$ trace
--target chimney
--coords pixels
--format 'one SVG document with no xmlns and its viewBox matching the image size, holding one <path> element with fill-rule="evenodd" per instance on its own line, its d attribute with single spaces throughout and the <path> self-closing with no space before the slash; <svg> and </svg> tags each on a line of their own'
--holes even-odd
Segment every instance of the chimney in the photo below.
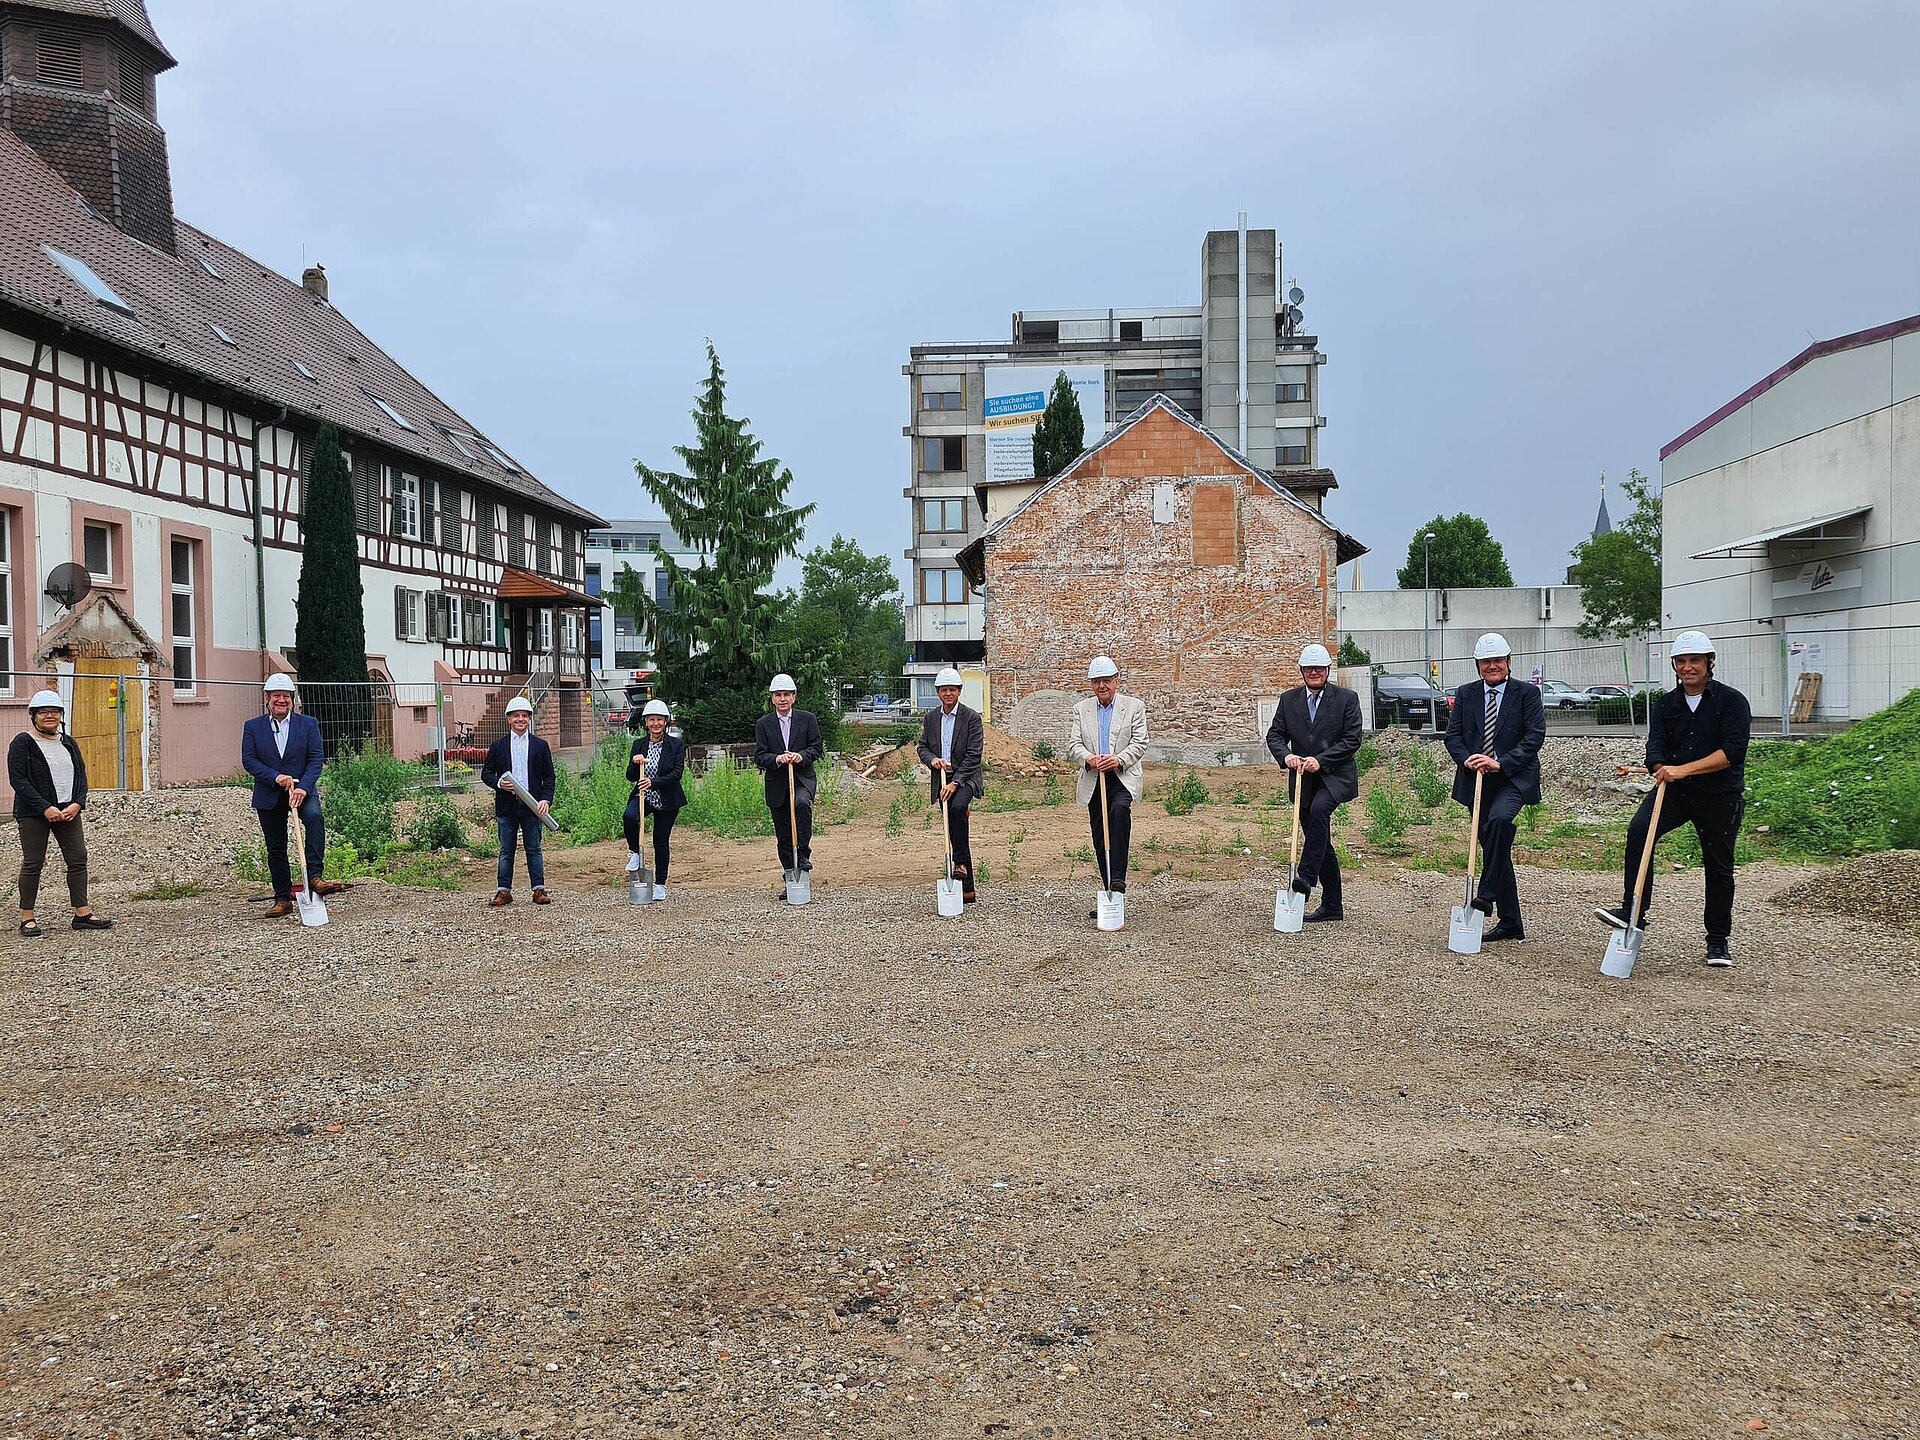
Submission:
<svg viewBox="0 0 1920 1440">
<path fill-rule="evenodd" d="M 316 264 L 305 269 L 302 276 L 302 285 L 305 290 L 322 302 L 328 301 L 329 289 L 324 266 Z"/>
</svg>

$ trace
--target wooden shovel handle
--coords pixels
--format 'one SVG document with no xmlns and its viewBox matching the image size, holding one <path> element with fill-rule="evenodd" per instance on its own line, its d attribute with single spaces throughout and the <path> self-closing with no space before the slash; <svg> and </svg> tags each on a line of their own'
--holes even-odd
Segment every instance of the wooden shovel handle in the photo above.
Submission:
<svg viewBox="0 0 1920 1440">
<path fill-rule="evenodd" d="M 1112 894 L 1111 873 L 1111 846 L 1109 813 L 1107 793 L 1104 781 L 1106 772 L 1097 770 L 1094 772 L 1100 800 L 1102 823 L 1103 855 L 1103 876 L 1107 892 Z"/>
<path fill-rule="evenodd" d="M 1651 857 L 1657 843 L 1658 833 L 1658 823 L 1666 789 L 1666 781 L 1661 781 L 1656 786 L 1650 819 L 1629 910 L 1629 930 L 1637 928 L 1640 908 L 1650 868 Z"/>
<path fill-rule="evenodd" d="M 1300 818 L 1304 785 L 1304 771 L 1296 769 L 1292 771 L 1293 787 L 1292 822 L 1290 834 L 1290 862 L 1291 878 L 1297 878 L 1301 829 Z"/>
<path fill-rule="evenodd" d="M 1485 771 L 1476 770 L 1470 825 L 1468 865 L 1468 875 L 1470 880 L 1476 875 L 1478 830 L 1480 815 L 1484 777 Z"/>
</svg>

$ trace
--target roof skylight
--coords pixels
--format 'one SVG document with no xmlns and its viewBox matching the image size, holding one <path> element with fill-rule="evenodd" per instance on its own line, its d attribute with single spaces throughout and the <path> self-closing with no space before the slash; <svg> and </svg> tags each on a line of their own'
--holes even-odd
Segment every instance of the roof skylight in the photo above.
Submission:
<svg viewBox="0 0 1920 1440">
<path fill-rule="evenodd" d="M 220 342 L 229 346 L 236 346 L 236 343 L 229 332 L 216 323 L 208 322 L 208 328 Z"/>
<path fill-rule="evenodd" d="M 216 280 L 224 279 L 219 271 L 203 256 L 195 255 L 194 259 L 206 275 Z"/>
<path fill-rule="evenodd" d="M 56 263 L 101 304 L 132 317 L 132 308 L 101 277 L 82 261 L 48 246 L 42 246 L 43 252 Z"/>
<path fill-rule="evenodd" d="M 365 395 L 394 423 L 409 432 L 417 432 L 415 426 L 385 400 L 369 391 L 362 390 Z"/>
<path fill-rule="evenodd" d="M 488 453 L 501 467 L 510 473 L 519 474 L 519 468 L 501 451 L 490 443 L 486 442 L 481 442 Z"/>
<path fill-rule="evenodd" d="M 463 437 L 463 433 L 449 428 L 443 428 L 443 432 L 449 441 L 461 455 L 470 460 L 478 461 L 480 457 L 463 442 Z M 474 438 L 469 435 L 464 438 Z"/>
<path fill-rule="evenodd" d="M 301 376 L 310 381 L 317 381 L 317 375 L 304 363 L 296 359 L 292 363 L 294 367 Z"/>
</svg>

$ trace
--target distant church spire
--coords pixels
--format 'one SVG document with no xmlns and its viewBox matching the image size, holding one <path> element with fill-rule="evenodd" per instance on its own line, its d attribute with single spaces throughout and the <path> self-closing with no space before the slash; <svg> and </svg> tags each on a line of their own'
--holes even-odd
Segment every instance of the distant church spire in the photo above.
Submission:
<svg viewBox="0 0 1920 1440">
<path fill-rule="evenodd" d="M 1599 508 L 1591 536 L 1595 540 L 1612 532 L 1613 527 L 1611 523 L 1606 502 L 1606 488 L 1604 471 L 1600 478 L 1600 497 Z"/>
</svg>

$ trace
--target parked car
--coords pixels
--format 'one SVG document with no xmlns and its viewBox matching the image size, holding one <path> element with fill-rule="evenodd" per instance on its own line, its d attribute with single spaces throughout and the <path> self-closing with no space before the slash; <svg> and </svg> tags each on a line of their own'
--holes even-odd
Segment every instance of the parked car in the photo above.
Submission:
<svg viewBox="0 0 1920 1440">
<path fill-rule="evenodd" d="M 1594 703 L 1586 697 L 1586 692 L 1575 688 L 1565 682 L 1547 679 L 1541 686 L 1543 704 L 1548 708 L 1571 710 L 1585 707 Z"/>
<path fill-rule="evenodd" d="M 1419 729 L 1430 725 L 1437 730 L 1445 726 L 1452 701 L 1451 695 L 1437 688 L 1423 676 L 1386 674 L 1375 677 L 1374 710 L 1374 728 L 1383 728 L 1403 722 L 1411 729 Z"/>
<path fill-rule="evenodd" d="M 1591 685 L 1579 693 L 1584 705 L 1594 706 L 1605 700 L 1627 700 L 1630 693 L 1626 687 L 1612 684 Z"/>
</svg>

